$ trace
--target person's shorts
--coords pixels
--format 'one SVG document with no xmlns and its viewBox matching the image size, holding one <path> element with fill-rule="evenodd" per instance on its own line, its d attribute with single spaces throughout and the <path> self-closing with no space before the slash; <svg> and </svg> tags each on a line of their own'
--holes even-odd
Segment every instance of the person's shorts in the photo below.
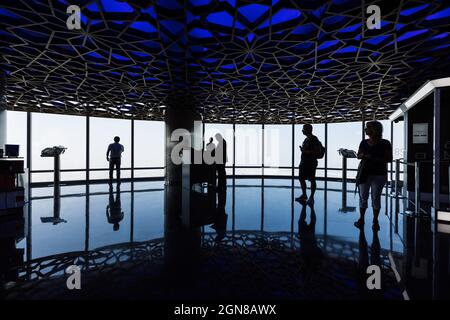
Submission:
<svg viewBox="0 0 450 320">
<path fill-rule="evenodd" d="M 116 168 L 120 168 L 121 164 L 121 158 L 110 158 L 109 162 L 109 166 L 111 170 L 116 166 Z"/>
<path fill-rule="evenodd" d="M 301 162 L 299 166 L 299 179 L 302 180 L 310 180 L 308 181 L 315 180 L 316 175 L 317 163 L 317 162 Z"/>
</svg>

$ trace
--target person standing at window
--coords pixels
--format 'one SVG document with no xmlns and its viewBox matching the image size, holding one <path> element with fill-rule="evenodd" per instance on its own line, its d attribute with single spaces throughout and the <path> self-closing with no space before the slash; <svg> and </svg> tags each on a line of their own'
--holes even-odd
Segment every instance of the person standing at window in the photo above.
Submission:
<svg viewBox="0 0 450 320">
<path fill-rule="evenodd" d="M 213 141 L 213 139 L 214 138 L 210 137 L 209 141 L 206 145 L 206 152 L 207 150 L 210 154 L 212 158 L 213 157 L 215 156 L 215 150 L 216 146 Z"/>
<path fill-rule="evenodd" d="M 120 139 L 121 138 L 117 136 L 115 137 L 114 138 L 114 143 L 111 143 L 108 147 L 106 156 L 109 163 L 109 184 L 112 185 L 114 166 L 116 169 L 117 182 L 120 186 L 121 181 L 120 178 L 121 164 L 121 160 L 122 154 L 124 151 L 124 147 L 123 145 L 119 143 Z"/>
<path fill-rule="evenodd" d="M 215 151 L 215 155 L 217 162 L 216 161 L 216 166 L 218 181 L 218 186 L 219 190 L 221 189 L 225 189 L 227 184 L 226 179 L 226 164 L 228 160 L 227 155 L 227 143 L 226 141 L 220 133 L 216 133 L 215 137 L 218 142 Z"/>
<path fill-rule="evenodd" d="M 371 196 L 373 211 L 373 230 L 378 231 L 379 227 L 378 218 L 381 206 L 381 195 L 383 188 L 387 181 L 387 164 L 392 161 L 392 147 L 389 141 L 382 138 L 383 127 L 381 123 L 377 121 L 371 121 L 366 124 L 365 133 L 369 138 L 364 140 L 360 143 L 357 156 L 361 161 L 358 171 L 358 182 L 360 201 L 360 218 L 353 224 L 358 228 L 364 228 L 364 218 L 368 203 L 369 192 L 371 192 Z"/>
<path fill-rule="evenodd" d="M 301 186 L 302 191 L 302 195 L 296 198 L 296 201 L 305 202 L 309 205 L 314 205 L 314 196 L 316 189 L 316 171 L 318 163 L 318 157 L 320 152 L 321 144 L 317 137 L 312 134 L 313 128 L 311 124 L 304 124 L 302 131 L 306 137 L 303 143 L 300 147 L 301 151 L 301 161 L 299 167 L 299 178 Z M 309 198 L 307 197 L 306 190 L 306 180 L 309 180 L 311 183 L 311 193 Z"/>
<path fill-rule="evenodd" d="M 204 161 L 208 166 L 207 165 L 208 171 L 207 169 L 208 181 L 208 185 L 215 186 L 216 186 L 217 175 L 216 172 L 216 168 L 214 163 L 209 162 L 209 160 L 205 160 L 208 157 L 210 157 L 211 161 L 214 160 L 215 154 L 216 145 L 214 144 L 213 139 L 211 136 L 206 146 Z"/>
</svg>

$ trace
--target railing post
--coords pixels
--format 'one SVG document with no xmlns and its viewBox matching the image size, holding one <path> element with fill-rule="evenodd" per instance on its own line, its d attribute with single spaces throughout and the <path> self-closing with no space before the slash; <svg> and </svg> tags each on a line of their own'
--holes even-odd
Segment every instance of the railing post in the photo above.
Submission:
<svg viewBox="0 0 450 320">
<path fill-rule="evenodd" d="M 325 123 L 325 146 L 326 150 L 324 158 L 324 174 L 325 186 L 325 190 L 327 189 L 328 171 L 328 125 L 329 124 Z"/>
<path fill-rule="evenodd" d="M 131 170 L 130 174 L 132 183 L 134 180 L 134 174 L 135 158 L 135 154 L 134 156 L 135 150 L 134 148 L 135 144 L 135 138 L 134 134 L 135 130 L 135 124 L 134 119 L 135 118 L 131 119 L 131 126 L 130 131 L 131 129 Z"/>
<path fill-rule="evenodd" d="M 395 162 L 395 186 L 394 193 L 395 197 L 398 197 L 399 180 L 400 174 L 400 159 L 396 159 Z"/>
<path fill-rule="evenodd" d="M 415 168 L 415 212 L 416 214 L 420 214 L 420 172 L 420 168 L 419 163 L 417 160 L 414 164 Z"/>
<path fill-rule="evenodd" d="M 86 143 L 85 147 L 86 153 L 85 163 L 86 169 L 86 173 L 85 177 L 86 181 L 86 187 L 89 188 L 90 178 L 90 117 L 88 114 L 86 117 L 86 128 L 85 126 L 86 131 L 85 136 L 86 134 Z"/>
<path fill-rule="evenodd" d="M 342 190 L 343 196 L 345 195 L 346 197 L 347 187 L 347 158 L 344 156 L 342 156 Z"/>
<path fill-rule="evenodd" d="M 27 134 L 26 132 L 27 138 L 27 143 L 26 141 L 27 147 L 27 158 L 28 178 L 28 198 L 31 199 L 31 194 L 32 174 L 33 169 L 32 166 L 32 114 L 31 112 L 27 112 Z"/>
<path fill-rule="evenodd" d="M 56 154 L 58 155 L 54 156 L 54 198 L 59 201 L 60 193 L 60 155 Z"/>
</svg>

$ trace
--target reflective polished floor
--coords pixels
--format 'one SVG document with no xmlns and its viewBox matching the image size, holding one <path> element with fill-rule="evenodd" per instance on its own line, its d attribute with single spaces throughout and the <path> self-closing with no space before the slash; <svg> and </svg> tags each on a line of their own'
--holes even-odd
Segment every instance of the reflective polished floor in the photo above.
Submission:
<svg viewBox="0 0 450 320">
<path fill-rule="evenodd" d="M 387 196 L 383 197 L 379 232 L 372 231 L 372 213 L 368 210 L 365 229 L 361 231 L 352 225 L 357 218 L 358 197 L 351 191 L 343 196 L 340 182 L 319 182 L 314 206 L 305 206 L 293 200 L 300 192 L 297 182 L 286 179 L 238 179 L 228 181 L 227 190 L 219 191 L 198 187 L 190 193 L 182 189 L 165 187 L 163 181 L 123 183 L 121 187 L 104 185 L 78 186 L 62 186 L 60 201 L 54 201 L 51 188 L 33 188 L 31 203 L 26 206 L 22 236 L 15 236 L 14 249 L 3 231 L 0 240 L 4 245 L 1 271 L 5 289 L 3 295 L 9 299 L 104 299 L 219 299 L 230 298 L 253 299 L 414 299 L 449 298 L 449 234 L 433 231 L 430 218 L 417 218 L 404 215 L 405 200 L 397 201 Z M 64 270 L 71 265 L 78 265 L 82 270 L 83 290 L 67 291 Z M 382 271 L 381 290 L 367 290 L 368 265 L 378 265 Z M 19 228 L 11 223 L 2 222 L 2 230 Z M 11 256 L 18 258 L 19 263 L 9 263 Z M 353 190 L 355 185 L 348 183 L 348 190 Z"/>
</svg>

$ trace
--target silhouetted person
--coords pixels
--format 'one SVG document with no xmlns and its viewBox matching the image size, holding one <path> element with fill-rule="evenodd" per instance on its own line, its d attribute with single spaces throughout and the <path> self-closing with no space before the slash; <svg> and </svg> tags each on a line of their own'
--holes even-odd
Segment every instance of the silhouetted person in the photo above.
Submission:
<svg viewBox="0 0 450 320">
<path fill-rule="evenodd" d="M 212 136 L 211 138 L 210 136 L 209 141 L 206 145 L 206 149 L 204 155 L 203 161 L 209 166 L 208 175 L 208 185 L 212 186 L 216 186 L 216 170 L 214 162 L 215 152 L 216 146 L 213 141 L 213 140 Z M 207 159 L 206 161 L 207 157 L 211 157 L 208 160 Z"/>
<path fill-rule="evenodd" d="M 226 164 L 228 159 L 227 156 L 227 144 L 225 139 L 224 139 L 220 133 L 216 133 L 215 137 L 218 142 L 215 155 L 221 158 L 219 159 L 215 159 L 217 160 L 216 165 L 217 174 L 218 178 L 218 189 L 222 189 L 226 188 Z"/>
<path fill-rule="evenodd" d="M 363 279 L 366 277 L 366 271 L 369 264 L 368 244 L 365 235 L 364 228 L 360 229 L 358 245 L 359 243 L 359 250 L 358 271 Z"/>
<path fill-rule="evenodd" d="M 371 250 L 371 264 L 373 265 L 377 265 L 381 267 L 381 246 L 380 241 L 378 235 L 378 231 L 376 230 L 374 231 L 373 232 L 373 236 Z"/>
<path fill-rule="evenodd" d="M 317 244 L 315 233 L 316 216 L 313 204 L 310 207 L 311 212 L 310 217 L 310 221 L 309 225 L 306 221 L 307 213 L 307 205 L 303 203 L 300 216 L 298 223 L 298 229 L 300 244 L 300 255 L 303 260 L 305 268 L 304 272 L 304 276 L 308 277 L 318 269 L 321 259 L 322 261 L 323 254 L 320 248 Z"/>
<path fill-rule="evenodd" d="M 109 184 L 112 184 L 114 167 L 116 167 L 116 172 L 118 184 L 120 184 L 120 180 L 121 160 L 122 154 L 124 151 L 124 147 L 123 145 L 119 143 L 120 139 L 121 138 L 117 136 L 115 137 L 114 138 L 114 143 L 110 144 L 108 147 L 106 156 L 109 163 Z"/>
<path fill-rule="evenodd" d="M 377 121 L 371 121 L 366 124 L 365 133 L 370 137 L 360 143 L 357 158 L 362 160 L 358 170 L 358 182 L 360 201 L 359 200 L 360 212 L 360 218 L 353 224 L 359 228 L 364 228 L 364 218 L 368 203 L 369 192 L 371 192 L 372 205 L 373 209 L 373 230 L 379 230 L 378 218 L 381 206 L 381 194 L 387 179 L 387 164 L 392 161 L 392 148 L 391 144 L 388 140 L 382 139 L 383 128 L 381 123 Z"/>
<path fill-rule="evenodd" d="M 218 202 L 214 219 L 214 224 L 210 227 L 217 231 L 217 235 L 215 241 L 219 242 L 225 237 L 226 233 L 227 220 L 228 216 L 226 213 L 225 209 L 226 203 L 226 188 L 223 188 L 218 191 L 217 195 L 218 199 Z"/>
<path fill-rule="evenodd" d="M 307 204 L 314 204 L 314 196 L 316 189 L 316 171 L 318 163 L 318 157 L 320 152 L 320 148 L 321 144 L 317 137 L 312 134 L 313 128 L 311 124 L 304 124 L 302 131 L 306 137 L 301 146 L 300 145 L 301 155 L 301 161 L 299 167 L 299 178 L 302 191 L 302 195 L 296 198 L 297 201 L 303 202 L 307 200 Z M 307 197 L 306 188 L 307 190 L 306 181 L 307 180 L 311 181 L 311 193 L 309 198 Z"/>
<path fill-rule="evenodd" d="M 211 138 L 210 136 L 209 141 L 206 145 L 206 150 L 210 152 L 211 152 L 211 156 L 214 157 L 216 145 L 214 144 L 212 136 Z"/>
<path fill-rule="evenodd" d="M 119 222 L 120 223 L 123 219 L 124 217 L 124 213 L 122 210 L 121 205 L 120 192 L 120 188 L 118 187 L 116 191 L 116 196 L 114 200 L 113 188 L 111 187 L 110 186 L 109 193 L 109 203 L 106 208 L 106 213 L 108 222 L 113 225 L 113 230 L 115 231 L 119 230 L 120 226 Z"/>
</svg>

